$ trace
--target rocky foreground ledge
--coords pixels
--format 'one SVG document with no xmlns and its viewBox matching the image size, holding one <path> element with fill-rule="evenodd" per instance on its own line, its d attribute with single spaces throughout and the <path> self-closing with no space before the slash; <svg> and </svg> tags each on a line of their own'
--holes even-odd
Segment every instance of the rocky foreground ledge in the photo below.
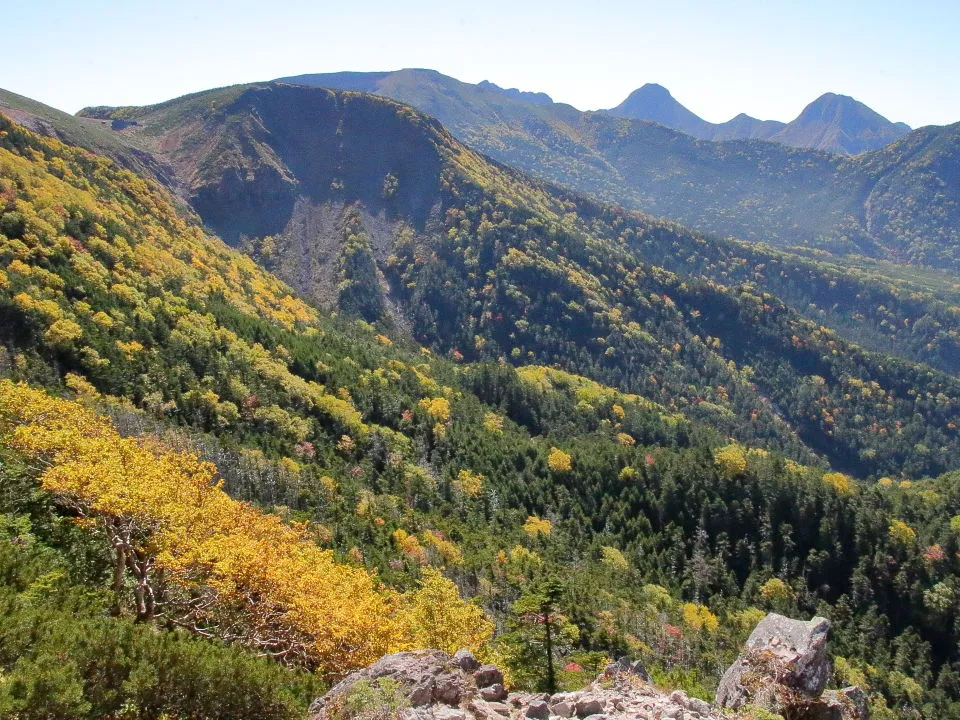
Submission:
<svg viewBox="0 0 960 720">
<path fill-rule="evenodd" d="M 828 620 L 818 617 L 806 623 L 770 613 L 754 630 L 741 654 L 722 678 L 714 705 L 676 690 L 670 694 L 654 687 L 642 663 L 622 659 L 612 664 L 593 682 L 581 690 L 553 694 L 510 692 L 505 688 L 503 673 L 494 665 L 482 665 L 467 649 L 453 655 L 437 650 L 397 653 L 385 656 L 370 667 L 349 675 L 310 707 L 310 720 L 350 720 L 357 717 L 372 720 L 610 720 L 713 720 L 756 717 L 758 709 L 783 715 L 788 720 L 869 720 L 866 695 L 857 687 L 823 692 L 832 672 L 827 651 Z"/>
</svg>

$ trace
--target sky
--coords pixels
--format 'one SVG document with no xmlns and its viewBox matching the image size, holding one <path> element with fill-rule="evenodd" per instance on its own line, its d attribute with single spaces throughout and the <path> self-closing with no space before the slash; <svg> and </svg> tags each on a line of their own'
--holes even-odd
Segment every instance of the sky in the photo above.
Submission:
<svg viewBox="0 0 960 720">
<path fill-rule="evenodd" d="M 501 86 L 540 91 L 583 110 L 615 107 L 635 88 L 652 81 L 666 86 L 679 101 L 708 121 L 722 122 L 742 112 L 764 119 L 791 120 L 816 97 L 828 91 L 851 95 L 892 120 L 916 126 L 960 122 L 960 4 L 957 0 L 764 2 L 760 0 L 594 0 L 590 2 L 499 0 L 466 3 L 406 0 L 234 0 L 230 2 L 115 0 L 7 0 L 3 15 L 9 44 L 0 68 L 0 86 L 72 113 L 87 105 L 142 105 L 213 87 L 314 72 L 394 70 L 406 67 L 430 68 L 470 83 L 486 79 Z"/>
</svg>

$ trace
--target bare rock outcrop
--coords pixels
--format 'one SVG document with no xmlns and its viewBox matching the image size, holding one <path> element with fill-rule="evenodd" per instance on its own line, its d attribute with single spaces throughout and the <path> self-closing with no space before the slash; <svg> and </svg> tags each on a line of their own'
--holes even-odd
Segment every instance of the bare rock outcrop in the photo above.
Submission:
<svg viewBox="0 0 960 720">
<path fill-rule="evenodd" d="M 824 692 L 833 670 L 828 654 L 829 620 L 818 616 L 804 622 L 770 612 L 755 628 L 748 639 L 741 654 L 721 678 L 716 695 L 716 706 L 737 710 L 748 705 L 753 705 L 800 720 L 870 720 L 866 694 L 858 686 Z"/>
<path fill-rule="evenodd" d="M 771 612 L 758 624 L 749 637 L 741 654 L 725 673 L 717 687 L 716 702 L 718 706 L 735 709 L 759 700 L 760 704 L 769 705 L 766 696 L 785 690 L 807 698 L 818 698 L 823 691 L 831 674 L 831 665 L 827 652 L 827 638 L 830 627 L 829 620 L 817 616 L 809 621 L 794 620 Z"/>
<path fill-rule="evenodd" d="M 349 720 L 356 718 L 376 720 L 622 720 L 644 718 L 660 720 L 721 720 L 722 716 L 703 700 L 688 697 L 682 692 L 664 693 L 653 687 L 642 663 L 622 659 L 609 665 L 595 681 L 579 691 L 555 693 L 507 693 L 502 672 L 493 665 L 481 665 L 468 651 L 462 650 L 452 656 L 437 650 L 388 654 L 371 666 L 347 677 L 311 706 L 309 720 Z"/>
<path fill-rule="evenodd" d="M 857 686 L 823 692 L 832 672 L 826 648 L 830 621 L 819 617 L 804 622 L 771 613 L 756 626 L 739 657 L 722 677 L 714 705 L 676 690 L 668 694 L 654 687 L 643 664 L 624 657 L 608 665 L 598 678 L 581 690 L 554 693 L 507 692 L 502 671 L 494 665 L 481 664 L 467 649 L 451 655 L 437 649 L 386 655 L 371 666 L 348 676 L 310 707 L 309 720 L 719 720 L 752 716 L 751 705 L 797 720 L 870 720 L 866 694 Z"/>
</svg>

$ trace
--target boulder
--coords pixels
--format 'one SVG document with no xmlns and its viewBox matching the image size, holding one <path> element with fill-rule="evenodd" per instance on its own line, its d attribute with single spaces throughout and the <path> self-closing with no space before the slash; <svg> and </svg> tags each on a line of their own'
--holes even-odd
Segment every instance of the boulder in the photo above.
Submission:
<svg viewBox="0 0 960 720">
<path fill-rule="evenodd" d="M 479 694 L 484 700 L 492 702 L 498 702 L 507 698 L 508 693 L 505 687 L 500 683 L 495 683 L 489 687 L 479 688 Z"/>
<path fill-rule="evenodd" d="M 650 676 L 642 662 L 638 660 L 633 662 L 627 657 L 622 657 L 616 661 L 606 666 L 604 673 L 609 676 L 622 674 L 631 675 L 638 677 L 648 683 L 652 682 Z"/>
<path fill-rule="evenodd" d="M 403 652 L 386 655 L 369 667 L 351 674 L 336 685 L 324 696 L 316 700 L 309 709 L 309 718 L 329 718 L 341 707 L 359 683 L 364 682 L 382 687 L 390 687 L 396 692 L 401 703 L 414 708 L 438 703 L 453 706 L 458 705 L 467 688 L 467 683 L 462 671 L 452 663 L 450 656 L 438 649 L 413 652 Z M 383 683 L 382 679 L 390 679 L 389 685 Z"/>
<path fill-rule="evenodd" d="M 858 686 L 849 686 L 838 690 L 831 690 L 824 692 L 821 699 L 832 708 L 836 708 L 842 720 L 869 720 L 870 714 L 867 694 Z"/>
<path fill-rule="evenodd" d="M 575 708 L 576 714 L 579 718 L 586 718 L 592 715 L 603 713 L 604 707 L 604 703 L 600 700 L 594 697 L 586 697 L 577 701 Z"/>
<path fill-rule="evenodd" d="M 736 710 L 748 703 L 754 703 L 775 711 L 779 705 L 819 698 L 831 674 L 831 665 L 827 653 L 827 638 L 830 627 L 829 620 L 817 616 L 809 621 L 794 620 L 771 612 L 760 622 L 749 637 L 741 654 L 725 673 L 717 688 L 716 705 Z"/>
<path fill-rule="evenodd" d="M 550 709 L 546 702 L 542 700 L 532 700 L 527 706 L 525 712 L 525 717 L 535 720 L 548 720 L 550 716 Z"/>
<path fill-rule="evenodd" d="M 470 650 L 466 649 L 460 649 L 453 655 L 452 662 L 454 665 L 467 672 L 472 672 L 480 667 L 481 665 Z"/>
<path fill-rule="evenodd" d="M 503 674 L 495 665 L 481 665 L 474 673 L 474 678 L 478 688 L 483 688 L 492 686 L 496 684 L 503 684 Z"/>
</svg>

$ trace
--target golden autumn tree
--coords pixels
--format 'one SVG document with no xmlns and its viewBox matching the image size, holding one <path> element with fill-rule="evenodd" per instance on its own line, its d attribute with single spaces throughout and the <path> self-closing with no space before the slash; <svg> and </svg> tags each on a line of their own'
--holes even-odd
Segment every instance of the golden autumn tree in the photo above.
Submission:
<svg viewBox="0 0 960 720">
<path fill-rule="evenodd" d="M 556 473 L 560 473 L 569 472 L 572 468 L 572 460 L 571 455 L 556 447 L 552 447 L 548 456 L 547 463 L 550 470 Z"/>
<path fill-rule="evenodd" d="M 456 585 L 435 568 L 424 569 L 420 587 L 403 595 L 397 614 L 397 623 L 402 639 L 402 649 L 435 648 L 451 653 L 464 647 L 477 651 L 484 647 L 493 636 L 494 627 L 480 608 L 460 600 Z"/>
<path fill-rule="evenodd" d="M 38 469 L 41 485 L 78 516 L 82 525 L 101 529 L 109 541 L 115 564 L 114 584 L 119 597 L 132 596 L 133 613 L 140 622 L 161 619 L 202 635 L 244 645 L 262 653 L 333 677 L 368 664 L 386 652 L 400 648 L 423 647 L 428 638 L 421 622 L 429 602 L 430 623 L 449 645 L 476 647 L 486 642 L 488 623 L 479 608 L 461 600 L 454 586 L 438 574 L 428 574 L 420 591 L 404 598 L 379 584 L 367 570 L 335 562 L 332 552 L 312 543 L 304 526 L 285 524 L 280 518 L 229 498 L 218 484 L 215 467 L 188 453 L 171 452 L 153 439 L 122 438 L 110 424 L 79 405 L 9 381 L 0 381 L 0 442 L 18 452 Z"/>
</svg>

